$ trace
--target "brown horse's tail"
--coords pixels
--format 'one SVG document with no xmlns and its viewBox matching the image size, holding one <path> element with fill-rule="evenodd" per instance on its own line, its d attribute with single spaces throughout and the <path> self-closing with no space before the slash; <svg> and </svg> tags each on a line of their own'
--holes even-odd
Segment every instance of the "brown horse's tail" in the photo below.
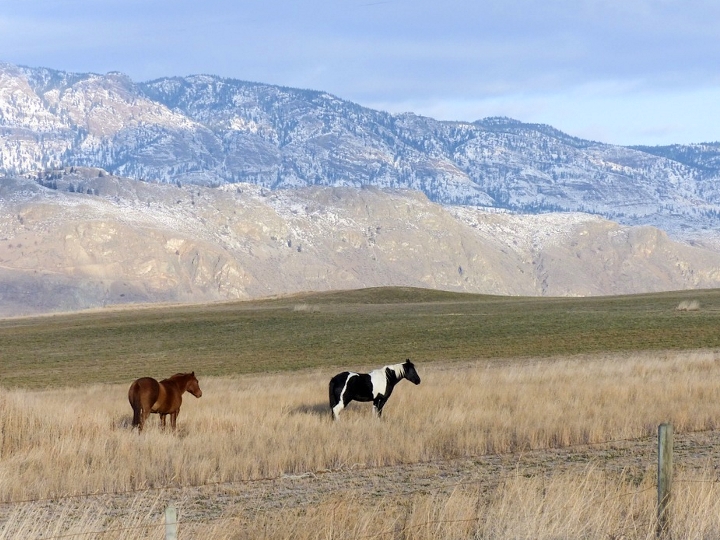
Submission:
<svg viewBox="0 0 720 540">
<path fill-rule="evenodd" d="M 141 412 L 142 410 L 141 397 L 137 381 L 135 381 L 131 386 L 129 390 L 128 395 L 129 402 L 133 410 L 133 415 L 132 426 L 136 427 L 140 426 L 141 420 Z"/>
</svg>

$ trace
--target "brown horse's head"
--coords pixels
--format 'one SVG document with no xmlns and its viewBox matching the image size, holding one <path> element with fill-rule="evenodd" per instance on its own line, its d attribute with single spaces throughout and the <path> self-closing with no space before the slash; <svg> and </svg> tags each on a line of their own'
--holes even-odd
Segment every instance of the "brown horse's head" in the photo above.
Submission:
<svg viewBox="0 0 720 540">
<path fill-rule="evenodd" d="M 202 391 L 199 386 L 199 382 L 195 375 L 193 370 L 188 379 L 188 382 L 186 386 L 186 391 L 187 391 L 197 398 L 200 398 L 202 395 Z"/>
<path fill-rule="evenodd" d="M 199 382 L 195 375 L 194 371 L 190 373 L 179 373 L 172 376 L 171 379 L 175 380 L 179 384 L 181 389 L 190 393 L 197 398 L 200 398 L 202 395 L 202 391 L 199 386 Z"/>
</svg>

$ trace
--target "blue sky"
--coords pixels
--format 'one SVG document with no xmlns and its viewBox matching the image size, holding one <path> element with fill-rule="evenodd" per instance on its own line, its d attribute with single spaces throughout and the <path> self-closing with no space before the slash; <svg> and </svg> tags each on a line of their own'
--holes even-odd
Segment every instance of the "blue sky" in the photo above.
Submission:
<svg viewBox="0 0 720 540">
<path fill-rule="evenodd" d="M 138 82 L 166 76 L 206 73 L 245 80 L 327 91 L 341 98 L 394 113 L 410 111 L 440 119 L 471 121 L 489 116 L 509 116 L 525 122 L 547 123 L 572 135 L 615 144 L 665 144 L 720 141 L 720 2 L 713 0 L 450 0 L 431 2 L 424 0 L 151 0 L 0 0 L 0 62 L 78 72 L 122 71 Z"/>
</svg>

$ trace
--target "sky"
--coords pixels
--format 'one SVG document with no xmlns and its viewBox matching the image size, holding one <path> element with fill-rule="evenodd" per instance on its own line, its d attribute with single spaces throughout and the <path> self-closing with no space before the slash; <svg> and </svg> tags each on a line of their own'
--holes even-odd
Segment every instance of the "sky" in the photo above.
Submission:
<svg viewBox="0 0 720 540">
<path fill-rule="evenodd" d="M 364 0 L 0 0 L 0 62 L 84 73 L 124 72 L 137 82 L 169 76 L 204 74 L 327 92 L 364 106 L 394 113 L 410 112 L 443 120 L 473 121 L 491 116 L 506 116 L 525 122 L 548 124 L 573 136 L 619 145 L 658 145 L 720 141 L 720 2 L 714 0 Z"/>
</svg>

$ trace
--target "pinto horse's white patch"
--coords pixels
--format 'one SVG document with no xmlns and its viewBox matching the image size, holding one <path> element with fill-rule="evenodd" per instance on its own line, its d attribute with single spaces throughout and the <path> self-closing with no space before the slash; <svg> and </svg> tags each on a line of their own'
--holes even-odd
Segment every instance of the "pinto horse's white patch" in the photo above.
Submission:
<svg viewBox="0 0 720 540">
<path fill-rule="evenodd" d="M 374 399 L 379 395 L 384 395 L 387 389 L 387 377 L 385 371 L 385 367 L 381 369 L 374 370 L 369 373 L 372 385 L 372 393 Z"/>
</svg>

